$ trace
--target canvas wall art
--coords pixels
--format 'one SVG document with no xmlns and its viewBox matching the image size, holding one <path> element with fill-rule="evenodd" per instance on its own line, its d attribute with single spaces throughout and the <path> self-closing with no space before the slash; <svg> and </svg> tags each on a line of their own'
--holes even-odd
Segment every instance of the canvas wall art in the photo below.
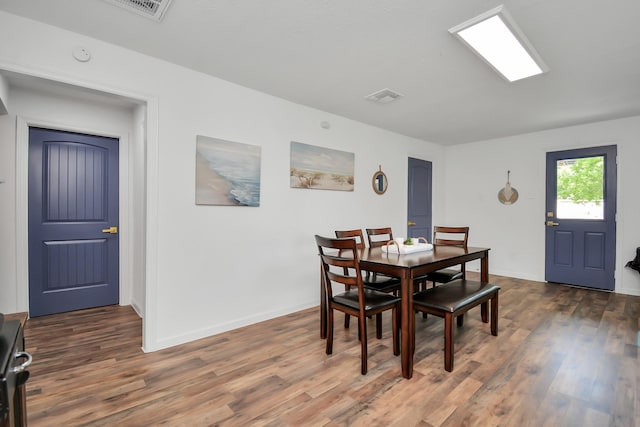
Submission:
<svg viewBox="0 0 640 427">
<path fill-rule="evenodd" d="M 260 202 L 260 183 L 261 147 L 198 135 L 196 139 L 196 205 L 259 206 Z"/>
<path fill-rule="evenodd" d="M 350 191 L 354 191 L 354 170 L 355 154 L 347 152 L 291 141 L 290 178 L 290 188 L 299 188 Z"/>
</svg>

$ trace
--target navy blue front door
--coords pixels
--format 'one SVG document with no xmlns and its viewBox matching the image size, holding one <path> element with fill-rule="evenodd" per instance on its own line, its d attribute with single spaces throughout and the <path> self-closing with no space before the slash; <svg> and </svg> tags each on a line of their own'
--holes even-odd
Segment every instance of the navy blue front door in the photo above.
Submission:
<svg viewBox="0 0 640 427">
<path fill-rule="evenodd" d="M 432 209 L 432 163 L 428 161 L 412 158 L 408 158 L 408 205 L 407 228 L 407 237 L 424 237 L 431 243 Z"/>
<path fill-rule="evenodd" d="M 545 227 L 546 231 L 545 281 L 609 290 L 614 290 L 616 235 L 616 146 L 606 146 L 547 153 L 547 178 Z"/>
<path fill-rule="evenodd" d="M 29 226 L 29 311 L 31 316 L 37 316 L 119 303 L 119 246 L 117 230 L 118 222 L 118 139 L 36 128 L 29 128 Z"/>
</svg>

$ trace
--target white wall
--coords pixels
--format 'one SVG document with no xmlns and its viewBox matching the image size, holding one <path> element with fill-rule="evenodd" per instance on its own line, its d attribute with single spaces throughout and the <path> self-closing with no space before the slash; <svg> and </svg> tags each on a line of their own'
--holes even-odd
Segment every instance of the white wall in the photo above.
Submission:
<svg viewBox="0 0 640 427">
<path fill-rule="evenodd" d="M 132 193 L 146 198 L 145 244 L 133 250 L 133 262 L 145 263 L 146 269 L 133 273 L 146 282 L 144 289 L 133 289 L 133 299 L 145 299 L 140 305 L 145 314 L 145 350 L 154 350 L 315 305 L 319 302 L 318 262 L 313 234 L 331 235 L 335 229 L 389 225 L 401 236 L 406 231 L 407 156 L 434 162 L 434 219 L 442 215 L 442 170 L 443 148 L 292 103 L 79 35 L 0 12 L 0 40 L 13 40 L 0 45 L 0 67 L 14 71 L 45 76 L 118 93 L 141 93 L 157 101 L 157 108 L 147 112 L 145 171 L 133 170 L 146 176 L 146 188 L 134 188 Z M 261 204 L 258 208 L 206 206 L 195 206 L 195 140 L 197 134 L 262 146 Z M 314 191 L 289 188 L 289 147 L 292 140 L 356 153 L 355 192 Z M 371 176 L 381 166 L 390 181 L 386 195 L 378 196 L 371 190 Z M 94 54 L 89 63 L 77 63 L 71 56 L 72 47 L 82 44 Z M 321 129 L 320 121 L 330 121 L 331 130 Z M 144 114 L 136 112 L 133 119 L 136 124 Z M 14 203 L 8 194 L 2 205 Z M 143 154 L 135 151 L 129 155 L 134 158 Z"/>
<path fill-rule="evenodd" d="M 490 247 L 490 271 L 495 274 L 544 281 L 545 220 L 545 174 L 546 152 L 594 146 L 617 145 L 618 155 L 617 227 L 616 292 L 636 295 L 640 295 L 640 274 L 623 266 L 635 256 L 635 250 L 640 244 L 640 225 L 638 218 L 640 203 L 637 186 L 640 181 L 640 169 L 637 165 L 640 154 L 640 116 L 626 119 L 601 122 L 452 147 L 446 150 L 446 172 L 445 219 L 450 225 L 467 224 L 471 225 L 470 244 Z M 507 170 L 511 170 L 511 184 L 519 191 L 519 200 L 515 205 L 506 206 L 498 203 L 497 194 L 507 181 Z"/>
</svg>

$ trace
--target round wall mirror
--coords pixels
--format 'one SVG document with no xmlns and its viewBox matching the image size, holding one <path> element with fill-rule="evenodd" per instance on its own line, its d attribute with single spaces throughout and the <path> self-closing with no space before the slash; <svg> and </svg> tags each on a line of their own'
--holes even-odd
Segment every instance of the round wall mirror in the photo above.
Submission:
<svg viewBox="0 0 640 427">
<path fill-rule="evenodd" d="M 387 178 L 385 174 L 381 169 L 381 166 L 379 166 L 379 171 L 375 172 L 372 179 L 372 186 L 375 193 L 379 194 L 383 194 L 386 192 L 388 184 Z"/>
</svg>

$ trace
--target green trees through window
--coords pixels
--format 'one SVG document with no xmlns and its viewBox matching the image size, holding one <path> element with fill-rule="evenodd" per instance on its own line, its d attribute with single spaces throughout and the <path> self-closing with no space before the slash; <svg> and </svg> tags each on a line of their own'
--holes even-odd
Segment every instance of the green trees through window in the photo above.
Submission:
<svg viewBox="0 0 640 427">
<path fill-rule="evenodd" d="M 604 156 L 582 158 L 558 160 L 557 165 L 557 209 L 559 218 L 603 219 L 604 181 Z"/>
</svg>

